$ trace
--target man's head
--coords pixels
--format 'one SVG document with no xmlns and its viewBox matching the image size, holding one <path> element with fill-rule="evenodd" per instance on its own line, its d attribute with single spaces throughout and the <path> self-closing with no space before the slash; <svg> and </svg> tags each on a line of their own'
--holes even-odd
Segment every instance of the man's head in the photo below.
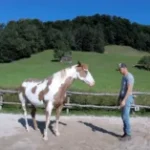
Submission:
<svg viewBox="0 0 150 150">
<path fill-rule="evenodd" d="M 119 62 L 118 67 L 116 70 L 120 72 L 121 74 L 126 75 L 128 72 L 127 65 L 124 63 L 120 63 Z"/>
</svg>

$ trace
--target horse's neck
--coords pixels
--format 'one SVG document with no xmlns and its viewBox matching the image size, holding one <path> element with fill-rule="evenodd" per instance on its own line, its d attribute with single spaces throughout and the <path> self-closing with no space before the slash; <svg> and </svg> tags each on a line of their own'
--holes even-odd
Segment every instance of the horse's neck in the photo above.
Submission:
<svg viewBox="0 0 150 150">
<path fill-rule="evenodd" d="M 54 79 L 58 81 L 60 84 L 65 84 L 63 83 L 69 82 L 71 84 L 75 78 L 75 70 L 72 66 L 71 68 L 67 68 L 58 72 L 53 75 Z"/>
</svg>

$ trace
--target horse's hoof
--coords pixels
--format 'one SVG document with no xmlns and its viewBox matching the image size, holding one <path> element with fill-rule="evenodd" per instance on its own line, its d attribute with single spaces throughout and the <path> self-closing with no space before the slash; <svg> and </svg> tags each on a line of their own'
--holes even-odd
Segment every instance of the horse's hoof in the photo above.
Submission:
<svg viewBox="0 0 150 150">
<path fill-rule="evenodd" d="M 26 128 L 26 131 L 29 132 L 29 128 Z"/>
<path fill-rule="evenodd" d="M 47 135 L 46 137 L 45 135 L 43 138 L 44 141 L 47 141 L 48 139 Z"/>
<path fill-rule="evenodd" d="M 59 132 L 55 132 L 56 137 L 57 136 L 60 136 L 60 133 Z"/>
<path fill-rule="evenodd" d="M 41 130 L 38 128 L 33 129 L 36 131 L 37 131 Z"/>
</svg>

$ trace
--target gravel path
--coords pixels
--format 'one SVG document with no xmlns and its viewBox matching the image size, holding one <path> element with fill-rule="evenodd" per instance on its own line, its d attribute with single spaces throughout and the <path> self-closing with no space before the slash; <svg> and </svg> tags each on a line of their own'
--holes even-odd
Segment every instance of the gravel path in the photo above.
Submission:
<svg viewBox="0 0 150 150">
<path fill-rule="evenodd" d="M 118 136 L 122 134 L 122 123 L 121 118 L 117 117 L 101 117 L 71 116 L 67 117 L 63 116 L 60 118 L 60 122 L 59 126 L 61 135 L 57 138 L 53 133 L 53 126 L 55 125 L 54 121 L 54 117 L 51 118 L 52 121 L 50 129 L 48 133 L 48 137 L 49 137 L 48 141 L 43 141 L 42 136 L 42 132 L 45 124 L 44 123 L 45 116 L 38 115 L 36 119 L 37 119 L 38 125 L 40 129 L 39 131 L 35 131 L 32 127 L 32 121 L 30 116 L 28 116 L 28 120 L 30 125 L 30 132 L 26 132 L 24 126 L 24 122 L 23 115 L 19 114 L 13 115 L 15 114 L 4 114 L 0 113 L 0 149 L 5 150 L 47 150 L 150 150 L 150 118 L 146 117 L 137 117 L 131 118 L 132 130 L 133 132 L 132 141 L 122 142 L 118 140 Z"/>
</svg>

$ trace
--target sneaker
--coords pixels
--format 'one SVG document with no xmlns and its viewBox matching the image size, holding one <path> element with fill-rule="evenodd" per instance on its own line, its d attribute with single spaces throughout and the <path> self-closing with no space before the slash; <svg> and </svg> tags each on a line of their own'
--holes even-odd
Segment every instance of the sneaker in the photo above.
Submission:
<svg viewBox="0 0 150 150">
<path fill-rule="evenodd" d="M 120 141 L 130 141 L 131 140 L 131 136 L 126 134 L 124 135 L 120 138 Z"/>
</svg>

